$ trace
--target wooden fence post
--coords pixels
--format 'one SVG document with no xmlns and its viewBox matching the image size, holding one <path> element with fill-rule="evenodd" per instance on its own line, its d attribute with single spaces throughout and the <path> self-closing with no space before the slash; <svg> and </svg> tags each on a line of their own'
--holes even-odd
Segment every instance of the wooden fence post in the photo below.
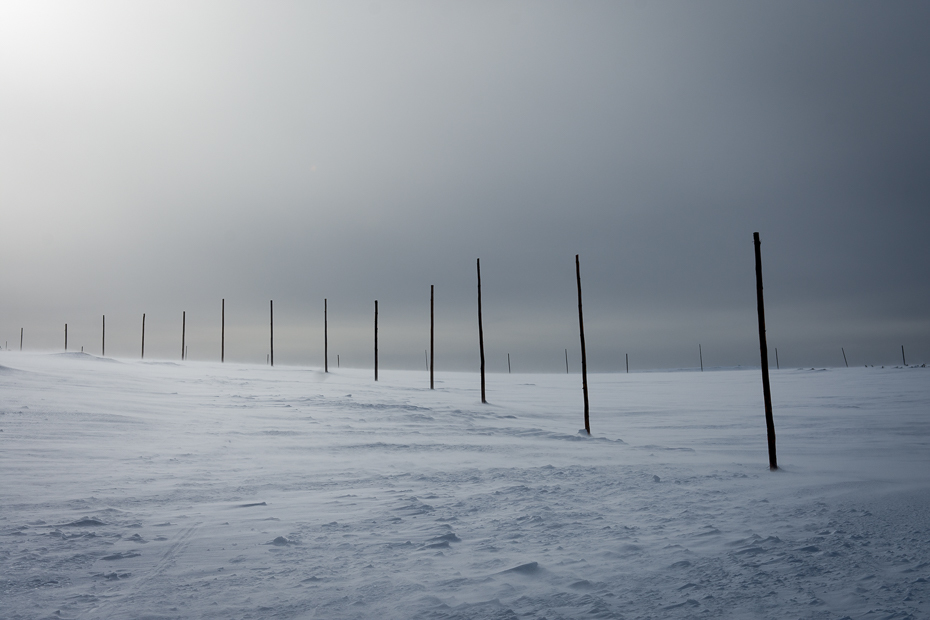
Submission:
<svg viewBox="0 0 930 620">
<path fill-rule="evenodd" d="M 328 374 L 328 299 L 324 297 L 324 372 Z"/>
<path fill-rule="evenodd" d="M 483 337 L 482 306 L 480 266 L 480 257 L 477 261 L 478 304 L 478 316 L 479 338 L 480 364 L 481 403 L 486 403 L 485 362 L 484 342 Z"/>
<path fill-rule="evenodd" d="M 23 349 L 23 344 L 24 328 L 21 327 L 21 334 L 20 351 L 24 350 Z"/>
<path fill-rule="evenodd" d="M 585 429 L 590 436 L 588 389 L 586 373 L 586 354 L 582 307 L 582 291 L 581 284 L 579 255 L 576 254 L 576 271 L 578 302 L 579 324 L 581 352 L 582 380 L 584 403 L 584 414 Z"/>
<path fill-rule="evenodd" d="M 378 382 L 378 302 L 379 301 L 375 300 L 374 329 L 374 380 Z"/>
<path fill-rule="evenodd" d="M 906 362 L 905 351 L 904 345 L 902 343 L 901 347 L 902 355 L 902 361 L 904 366 L 907 366 Z"/>
<path fill-rule="evenodd" d="M 181 357 L 182 361 L 186 359 L 186 343 L 185 345 L 186 337 L 186 311 L 182 311 L 182 355 Z"/>
<path fill-rule="evenodd" d="M 567 347 L 564 351 L 566 374 L 569 374 L 569 362 L 568 360 Z"/>
<path fill-rule="evenodd" d="M 625 354 L 626 364 L 626 372 L 628 375 L 629 371 L 629 365 L 628 354 Z"/>
<path fill-rule="evenodd" d="M 759 330 L 761 365 L 768 448 L 770 469 L 777 470 L 776 441 L 770 390 L 764 310 L 761 250 L 761 244 L 759 233 L 755 231 L 754 237 L 756 283 L 757 297 L 757 309 Z"/>
<path fill-rule="evenodd" d="M 702 351 L 702 347 L 700 343 L 699 346 L 699 352 L 700 362 L 701 372 L 703 372 L 703 364 Z"/>
<path fill-rule="evenodd" d="M 102 315 L 102 330 L 101 353 L 101 357 L 105 357 L 105 315 Z"/>
<path fill-rule="evenodd" d="M 776 346 L 775 350 L 776 358 L 776 369 L 780 369 L 780 366 L 778 356 L 778 350 Z"/>
<path fill-rule="evenodd" d="M 270 348 L 269 359 L 270 365 L 272 368 L 274 364 L 273 347 L 273 300 L 270 300 Z"/>
<path fill-rule="evenodd" d="M 434 311 L 434 285 L 431 285 L 430 289 L 431 293 L 430 300 L 430 346 L 429 363 L 430 385 L 430 389 L 434 389 Z"/>
<path fill-rule="evenodd" d="M 142 330 L 141 359 L 144 359 L 144 351 L 145 331 L 145 320 L 146 316 L 144 312 L 143 314 L 142 321 Z"/>
<path fill-rule="evenodd" d="M 68 326 L 66 322 L 64 325 L 64 350 L 67 351 L 68 347 Z"/>
<path fill-rule="evenodd" d="M 848 362 L 846 357 L 844 348 L 842 346 L 841 349 L 843 356 L 845 365 L 848 369 Z"/>
<path fill-rule="evenodd" d="M 511 366 L 510 353 L 507 354 L 508 364 L 508 374 L 511 374 Z"/>
<path fill-rule="evenodd" d="M 225 353 L 225 298 L 223 298 L 221 305 L 221 363 L 224 363 Z"/>
</svg>

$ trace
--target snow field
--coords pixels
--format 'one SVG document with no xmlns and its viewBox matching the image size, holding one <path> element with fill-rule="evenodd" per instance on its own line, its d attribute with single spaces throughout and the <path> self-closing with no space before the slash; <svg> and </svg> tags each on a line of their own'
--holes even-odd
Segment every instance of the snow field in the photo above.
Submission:
<svg viewBox="0 0 930 620">
<path fill-rule="evenodd" d="M 488 406 L 480 403 L 476 373 L 437 373 L 437 390 L 429 391 L 427 372 L 383 371 L 376 385 L 369 370 L 340 369 L 327 375 L 310 368 L 105 360 L 84 354 L 0 354 L 0 618 L 930 618 L 930 376 L 920 368 L 792 370 L 771 373 L 781 471 L 769 473 L 758 371 L 680 372 L 590 375 L 592 437 L 583 437 L 579 375 L 488 375 Z"/>
</svg>

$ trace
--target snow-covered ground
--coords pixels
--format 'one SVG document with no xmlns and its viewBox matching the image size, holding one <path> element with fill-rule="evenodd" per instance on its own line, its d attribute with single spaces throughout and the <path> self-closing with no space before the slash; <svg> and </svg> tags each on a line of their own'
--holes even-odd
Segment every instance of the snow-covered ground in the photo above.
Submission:
<svg viewBox="0 0 930 620">
<path fill-rule="evenodd" d="M 476 374 L 439 373 L 432 392 L 425 372 L 383 371 L 377 384 L 368 370 L 339 369 L 327 375 L 309 368 L 105 360 L 86 355 L 3 352 L 0 363 L 0 618 L 930 618 L 930 372 L 925 368 L 782 370 L 771 374 L 781 471 L 768 471 L 759 371 L 648 373 L 590 376 L 592 438 L 584 436 L 579 375 L 488 375 L 488 405 L 480 404 Z"/>
</svg>

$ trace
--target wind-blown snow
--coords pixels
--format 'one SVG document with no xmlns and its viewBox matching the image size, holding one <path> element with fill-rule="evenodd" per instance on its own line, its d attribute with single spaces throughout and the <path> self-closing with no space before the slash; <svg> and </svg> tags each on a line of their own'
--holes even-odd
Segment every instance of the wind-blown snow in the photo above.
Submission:
<svg viewBox="0 0 930 620">
<path fill-rule="evenodd" d="M 368 370 L 337 370 L 328 375 L 306 368 L 184 363 L 100 362 L 91 355 L 0 354 L 0 617 L 9 618 L 923 618 L 930 617 L 930 376 L 924 368 L 773 371 L 772 384 L 781 471 L 768 472 L 759 372 L 746 371 L 591 375 L 592 438 L 582 435 L 580 378 L 576 375 L 490 375 L 487 406 L 479 403 L 476 375 L 439 372 L 436 391 L 429 391 L 426 372 L 383 371 L 377 385 Z"/>
</svg>

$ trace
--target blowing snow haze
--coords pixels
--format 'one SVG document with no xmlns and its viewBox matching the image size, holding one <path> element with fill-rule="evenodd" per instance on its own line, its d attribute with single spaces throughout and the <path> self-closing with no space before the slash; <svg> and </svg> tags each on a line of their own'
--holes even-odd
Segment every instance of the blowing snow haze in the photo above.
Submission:
<svg viewBox="0 0 930 620">
<path fill-rule="evenodd" d="M 505 372 L 508 352 L 515 371 L 560 371 L 565 347 L 577 369 L 578 345 L 573 255 L 580 253 L 590 370 L 619 371 L 629 353 L 632 368 L 696 367 L 699 342 L 708 366 L 758 365 L 752 233 L 762 234 L 769 350 L 778 348 L 782 366 L 842 365 L 841 346 L 853 365 L 899 363 L 902 343 L 911 362 L 930 362 L 930 278 L 925 237 L 930 228 L 930 6 L 925 3 L 772 2 L 488 3 L 5 2 L 0 7 L 0 343 L 16 348 L 23 327 L 26 350 L 62 348 L 64 323 L 69 324 L 69 348 L 99 353 L 101 314 L 107 316 L 107 355 L 137 357 L 142 313 L 146 313 L 146 357 L 180 358 L 181 312 L 186 311 L 190 359 L 219 359 L 220 300 L 226 298 L 226 360 L 265 362 L 268 300 L 275 301 L 275 352 L 278 363 L 322 364 L 323 298 L 329 298 L 330 360 L 353 366 L 370 366 L 373 302 L 380 302 L 380 358 L 385 367 L 422 368 L 429 337 L 429 286 L 436 285 L 437 369 L 478 369 L 474 259 L 481 258 L 488 369 Z"/>
</svg>

